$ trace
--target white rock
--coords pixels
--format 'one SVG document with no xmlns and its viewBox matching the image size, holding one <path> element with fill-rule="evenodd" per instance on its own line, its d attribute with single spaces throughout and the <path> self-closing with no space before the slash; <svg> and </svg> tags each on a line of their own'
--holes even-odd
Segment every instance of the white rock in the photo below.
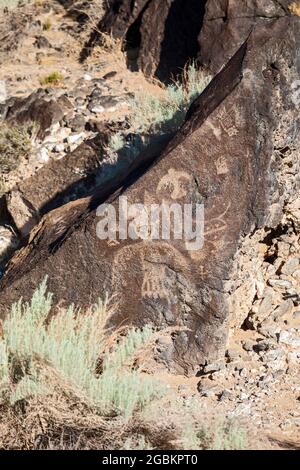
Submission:
<svg viewBox="0 0 300 470">
<path fill-rule="evenodd" d="M 53 152 L 59 153 L 64 151 L 65 147 L 66 146 L 62 143 L 58 144 L 56 144 L 53 149 L 55 151 Z"/>
<path fill-rule="evenodd" d="M 281 289 L 290 288 L 292 287 L 292 285 L 289 281 L 280 279 L 269 279 L 269 285 L 270 285 L 275 288 L 276 287 Z"/>
<path fill-rule="evenodd" d="M 7 97 L 6 82 L 4 80 L 0 80 L 0 103 L 4 103 L 7 99 Z"/>
<path fill-rule="evenodd" d="M 50 130 L 51 134 L 56 133 L 59 131 L 60 127 L 60 123 L 58 122 L 52 125 Z"/>
<path fill-rule="evenodd" d="M 87 81 L 91 81 L 92 79 L 91 75 L 87 74 L 84 74 L 83 77 L 83 79 Z"/>
<path fill-rule="evenodd" d="M 41 147 L 38 151 L 36 155 L 37 162 L 44 163 L 48 162 L 50 157 L 49 156 L 48 150 L 44 147 Z"/>
<path fill-rule="evenodd" d="M 82 139 L 84 138 L 84 133 L 79 133 L 81 134 L 74 134 L 67 137 L 67 140 L 68 144 L 72 144 L 76 143 Z"/>
<path fill-rule="evenodd" d="M 300 345 L 300 337 L 298 337 L 291 332 L 289 331 L 284 330 L 280 332 L 279 338 L 279 342 L 285 344 L 295 347 L 299 347 Z"/>
<path fill-rule="evenodd" d="M 91 109 L 91 112 L 96 113 L 103 113 L 105 111 L 104 107 L 103 107 L 99 105 L 100 106 L 96 106 Z"/>
</svg>

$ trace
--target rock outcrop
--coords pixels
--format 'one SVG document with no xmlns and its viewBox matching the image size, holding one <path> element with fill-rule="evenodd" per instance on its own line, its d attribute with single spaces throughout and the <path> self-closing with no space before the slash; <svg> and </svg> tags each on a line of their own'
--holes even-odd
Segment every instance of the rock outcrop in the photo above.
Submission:
<svg viewBox="0 0 300 470">
<path fill-rule="evenodd" d="M 218 72 L 247 38 L 254 27 L 259 24 L 267 26 L 272 21 L 292 14 L 291 0 L 265 0 L 261 1 L 251 0 L 244 2 L 236 0 L 166 0 L 162 2 L 158 0 L 138 0 L 134 2 L 127 0 L 109 0 L 107 12 L 99 24 L 98 30 L 112 35 L 116 38 L 124 40 L 125 48 L 128 52 L 128 66 L 133 67 L 138 67 L 148 76 L 154 76 L 163 81 L 167 81 L 173 76 L 180 75 L 185 65 L 193 59 L 197 59 L 199 63 L 213 73 Z M 99 40 L 99 33 L 95 31 L 83 51 L 83 57 L 89 53 L 91 49 Z"/>
<path fill-rule="evenodd" d="M 292 14 L 288 7 L 292 2 L 289 0 L 264 0 L 260 1 L 254 0 L 247 1 L 231 0 L 208 0 L 206 3 L 206 11 L 203 23 L 199 37 L 199 62 L 214 73 L 217 73 L 220 69 L 229 59 L 237 48 L 245 41 L 252 30 L 257 25 L 268 27 L 268 24 L 277 19 Z"/>
<path fill-rule="evenodd" d="M 49 277 L 49 288 L 55 295 L 56 301 L 87 306 L 105 294 L 114 295 L 117 300 L 115 313 L 110 321 L 113 327 L 126 323 L 140 325 L 151 323 L 161 330 L 171 326 L 173 332 L 168 340 L 161 343 L 157 349 L 157 355 L 170 369 L 191 372 L 201 364 L 224 355 L 230 322 L 240 326 L 246 319 L 247 313 L 238 315 L 230 299 L 241 285 L 244 272 L 232 274 L 237 265 L 241 265 L 252 247 L 251 242 L 256 236 L 256 244 L 263 240 L 285 220 L 296 218 L 291 208 L 299 195 L 299 135 L 300 119 L 293 84 L 299 77 L 300 20 L 294 17 L 284 17 L 254 27 L 249 37 L 234 56 L 190 108 L 185 124 L 159 158 L 145 158 L 119 186 L 118 192 L 106 194 L 105 187 L 91 198 L 72 202 L 49 213 L 31 233 L 28 245 L 13 257 L 1 282 L 0 301 L 3 309 L 21 296 L 28 298 L 47 273 Z M 94 209 L 100 202 L 110 202 L 117 210 L 121 196 L 126 196 L 129 204 L 143 203 L 147 209 L 152 204 L 204 204 L 204 247 L 191 251 L 191 244 L 186 239 L 156 240 L 143 239 L 100 240 L 97 235 L 100 219 Z M 251 262 L 255 265 L 256 259 L 254 254 Z"/>
<path fill-rule="evenodd" d="M 201 28 L 205 10 L 206 0 L 148 0 L 138 0 L 134 2 L 127 0 L 109 0 L 106 14 L 100 22 L 98 30 L 111 34 L 117 38 L 123 39 L 128 58 L 128 65 L 133 68 L 138 67 L 148 76 L 155 76 L 161 80 L 169 80 L 171 76 L 180 75 L 186 63 L 196 57 L 199 47 L 197 39 Z M 99 35 L 96 30 L 85 47 L 82 54 L 83 59 L 89 53 L 91 49 L 99 40 Z"/>
</svg>

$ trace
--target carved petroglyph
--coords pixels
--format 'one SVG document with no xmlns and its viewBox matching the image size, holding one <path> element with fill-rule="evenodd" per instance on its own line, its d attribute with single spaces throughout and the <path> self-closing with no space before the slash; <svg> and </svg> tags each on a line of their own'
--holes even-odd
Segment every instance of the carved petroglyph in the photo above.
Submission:
<svg viewBox="0 0 300 470">
<path fill-rule="evenodd" d="M 152 300 L 156 300 L 161 302 L 165 302 L 169 307 L 174 304 L 178 302 L 177 298 L 174 294 L 174 282 L 175 280 L 170 277 L 167 266 L 160 264 L 153 264 L 146 260 L 142 260 L 142 267 L 144 275 L 143 280 L 141 292 L 142 298 L 147 298 Z"/>
<path fill-rule="evenodd" d="M 174 170 L 176 169 L 171 169 L 173 168 L 169 169 L 167 174 L 163 176 L 158 184 L 157 189 L 157 193 L 161 192 L 166 189 L 171 191 L 170 196 L 172 200 L 176 200 L 185 197 L 187 193 L 186 189 L 184 187 L 183 183 L 191 180 L 191 176 L 187 172 Z"/>
<path fill-rule="evenodd" d="M 227 165 L 226 158 L 223 156 L 222 156 L 215 162 L 217 173 L 218 175 L 222 175 L 227 174 L 229 170 Z"/>
<path fill-rule="evenodd" d="M 243 120 L 241 112 L 236 106 L 232 106 L 228 109 L 225 107 L 222 108 L 217 112 L 216 119 L 224 133 L 231 137 L 238 135 L 239 127 L 243 124 Z"/>
</svg>

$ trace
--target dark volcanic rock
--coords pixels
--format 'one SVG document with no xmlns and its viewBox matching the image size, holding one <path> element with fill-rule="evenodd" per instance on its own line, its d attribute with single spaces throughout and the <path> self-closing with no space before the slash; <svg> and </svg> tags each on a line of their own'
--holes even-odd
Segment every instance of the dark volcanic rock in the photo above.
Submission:
<svg viewBox="0 0 300 470">
<path fill-rule="evenodd" d="M 290 0 L 250 0 L 246 1 L 234 0 L 208 0 L 206 3 L 206 11 L 203 24 L 199 38 L 200 52 L 200 63 L 204 65 L 210 70 L 215 73 L 225 64 L 241 44 L 245 41 L 255 25 L 259 23 L 266 26 L 275 19 L 286 16 L 290 14 L 288 7 Z"/>
<path fill-rule="evenodd" d="M 82 144 L 64 158 L 57 161 L 52 161 L 45 165 L 36 173 L 31 177 L 21 182 L 11 191 L 5 194 L 1 200 L 1 211 L 5 206 L 14 223 L 14 224 L 22 236 L 26 236 L 42 216 L 48 212 L 68 202 L 85 196 L 91 192 L 91 188 L 95 188 L 97 175 L 99 171 L 99 142 L 95 139 Z"/>
<path fill-rule="evenodd" d="M 189 372 L 207 360 L 214 360 L 225 352 L 229 320 L 227 281 L 232 276 L 233 259 L 239 256 L 239 248 L 245 237 L 265 227 L 277 227 L 281 221 L 284 206 L 300 189 L 296 182 L 299 160 L 299 133 L 300 119 L 292 85 L 299 75 L 300 20 L 288 16 L 254 28 L 247 41 L 228 64 L 190 108 L 186 122 L 162 155 L 151 164 L 151 159 L 139 161 L 140 166 L 123 185 L 123 196 L 127 196 L 128 203 L 143 203 L 148 209 L 150 204 L 171 203 L 185 204 L 205 203 L 205 238 L 203 249 L 191 251 L 187 240 L 99 240 L 96 231 L 100 219 L 92 209 L 106 198 L 105 192 L 95 194 L 92 201 L 80 200 L 50 212 L 32 232 L 28 245 L 13 257 L 2 280 L 0 300 L 2 311 L 21 296 L 28 298 L 47 273 L 50 291 L 54 292 L 56 301 L 87 306 L 105 293 L 116 296 L 116 311 L 110 321 L 111 325 L 152 323 L 161 329 L 170 326 L 174 329 L 168 352 L 164 351 L 164 358 L 170 368 Z M 291 148 L 288 172 L 289 185 L 283 177 L 284 159 L 277 149 Z M 108 199 L 116 208 L 119 200 L 116 194 Z"/>
<path fill-rule="evenodd" d="M 44 36 L 37 36 L 36 39 L 35 43 L 34 41 L 34 46 L 38 48 L 38 49 L 45 48 L 51 48 L 51 45 L 47 38 Z"/>
<path fill-rule="evenodd" d="M 64 115 L 64 108 L 53 99 L 46 98 L 46 92 L 42 88 L 25 98 L 12 98 L 9 103 L 9 108 L 5 118 L 10 122 L 21 124 L 32 122 L 36 123 L 38 127 L 38 133 L 37 137 L 42 140 L 46 135 L 51 126 L 60 121 Z"/>
<path fill-rule="evenodd" d="M 134 2 L 127 0 L 111 0 L 107 9 L 107 13 L 101 21 L 98 28 L 101 31 L 112 34 L 117 38 L 125 39 L 125 47 L 128 52 L 128 63 L 132 68 L 139 66 L 148 77 L 153 75 L 162 80 L 168 80 L 171 76 L 180 74 L 187 61 L 196 58 L 199 49 L 198 38 L 201 29 L 205 8 L 206 0 L 138 0 Z M 99 40 L 98 33 L 95 31 L 83 52 L 83 58 Z"/>
<path fill-rule="evenodd" d="M 246 39 L 255 25 L 260 24 L 267 26 L 272 21 L 282 17 L 291 15 L 289 7 L 291 0 L 249 0 L 245 1 L 235 0 L 172 0 L 138 0 L 134 2 L 127 0 L 109 0 L 107 12 L 99 24 L 98 30 L 125 40 L 125 47 L 128 52 L 128 65 L 133 68 L 140 67 L 147 76 L 155 76 L 161 80 L 166 81 L 173 75 L 181 74 L 184 67 L 191 59 L 198 59 L 200 63 L 216 74 Z M 95 31 L 83 51 L 84 58 L 99 39 L 99 33 Z"/>
</svg>

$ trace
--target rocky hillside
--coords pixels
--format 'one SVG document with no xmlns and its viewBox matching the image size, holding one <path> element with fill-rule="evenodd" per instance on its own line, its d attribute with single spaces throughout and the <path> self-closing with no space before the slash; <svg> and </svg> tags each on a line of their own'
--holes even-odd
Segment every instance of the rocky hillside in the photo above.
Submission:
<svg viewBox="0 0 300 470">
<path fill-rule="evenodd" d="M 28 302 L 45 279 L 53 298 L 49 316 L 73 304 L 86 311 L 101 298 L 113 299 L 113 308 L 106 323 L 107 334 L 122 338 L 126 329 L 151 327 L 156 332 L 141 371 L 160 379 L 173 391 L 175 399 L 189 407 L 192 400 L 213 419 L 214 411 L 228 419 L 238 419 L 249 434 L 249 447 L 280 448 L 300 447 L 300 176 L 300 3 L 291 1 L 155 0 L 64 1 L 44 0 L 24 4 L 0 13 L 0 175 L 1 179 L 0 218 L 0 314 L 5 325 L 12 304 L 22 298 Z M 204 206 L 203 244 L 192 248 L 192 240 L 170 237 L 152 239 L 147 236 L 106 238 L 99 237 L 99 205 L 106 204 L 117 211 L 123 197 L 131 204 L 138 204 L 138 213 L 155 205 Z M 194 228 L 197 223 L 195 211 L 190 214 Z M 141 218 L 134 234 L 141 233 Z M 150 439 L 152 446 L 163 446 Z"/>
</svg>

